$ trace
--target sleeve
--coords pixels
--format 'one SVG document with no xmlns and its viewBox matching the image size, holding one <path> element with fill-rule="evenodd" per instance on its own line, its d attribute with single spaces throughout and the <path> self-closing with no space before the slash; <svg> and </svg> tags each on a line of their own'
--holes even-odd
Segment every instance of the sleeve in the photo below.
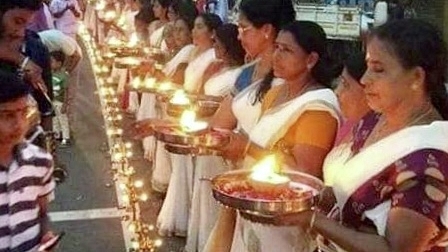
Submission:
<svg viewBox="0 0 448 252">
<path fill-rule="evenodd" d="M 46 157 L 49 161 L 45 168 L 47 168 L 45 173 L 43 174 L 41 182 L 41 190 L 38 196 L 41 197 L 46 197 L 48 201 L 52 201 L 54 198 L 54 190 L 56 185 L 54 179 L 53 180 L 54 163 L 52 158 L 50 154 L 46 152 Z"/>
<path fill-rule="evenodd" d="M 291 127 L 288 131 L 285 140 L 292 141 L 291 145 L 300 144 L 306 144 L 322 148 L 328 150 L 330 150 L 333 146 L 337 131 L 338 127 L 338 123 L 336 119 L 328 112 L 324 111 L 311 111 L 311 110 L 303 113 L 298 119 Z"/>
<path fill-rule="evenodd" d="M 419 213 L 423 215 L 437 223 L 447 198 L 448 191 L 448 187 L 445 181 L 448 176 L 448 171 L 443 168 L 448 167 L 448 153 L 433 149 L 426 149 L 412 153 L 395 163 L 397 171 L 391 182 L 395 185 L 395 189 L 392 195 L 392 207 L 397 207 L 409 209 Z"/>
</svg>

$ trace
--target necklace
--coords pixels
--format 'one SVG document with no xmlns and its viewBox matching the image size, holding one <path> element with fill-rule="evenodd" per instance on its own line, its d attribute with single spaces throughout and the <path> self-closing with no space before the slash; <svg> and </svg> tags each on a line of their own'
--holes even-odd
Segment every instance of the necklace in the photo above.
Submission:
<svg viewBox="0 0 448 252">
<path fill-rule="evenodd" d="M 378 122 L 373 131 L 366 142 L 365 146 L 368 146 L 388 136 L 393 133 L 410 126 L 416 125 L 420 125 L 431 121 L 437 117 L 437 113 L 432 106 L 428 106 L 426 109 L 418 111 L 411 116 L 402 126 L 394 127 L 388 126 L 387 122 L 384 115 L 381 116 Z"/>
</svg>

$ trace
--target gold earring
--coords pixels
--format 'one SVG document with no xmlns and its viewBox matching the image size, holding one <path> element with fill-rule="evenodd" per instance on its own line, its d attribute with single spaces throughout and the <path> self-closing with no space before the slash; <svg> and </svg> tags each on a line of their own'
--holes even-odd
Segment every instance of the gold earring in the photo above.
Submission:
<svg viewBox="0 0 448 252">
<path fill-rule="evenodd" d="M 269 37 L 269 35 L 267 34 L 265 34 L 265 39 L 268 39 Z"/>
</svg>

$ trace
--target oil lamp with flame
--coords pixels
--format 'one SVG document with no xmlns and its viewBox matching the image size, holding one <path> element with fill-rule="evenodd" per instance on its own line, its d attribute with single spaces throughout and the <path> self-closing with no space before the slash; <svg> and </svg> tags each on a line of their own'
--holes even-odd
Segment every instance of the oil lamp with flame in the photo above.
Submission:
<svg viewBox="0 0 448 252">
<path fill-rule="evenodd" d="M 274 192 L 288 187 L 290 182 L 289 178 L 280 174 L 280 165 L 277 160 L 276 156 L 272 154 L 267 156 L 261 160 L 252 167 L 252 173 L 250 174 L 248 179 L 250 184 L 256 191 L 263 192 Z"/>
<path fill-rule="evenodd" d="M 208 127 L 208 123 L 204 121 L 196 121 L 196 114 L 194 110 L 192 110 L 188 109 L 183 112 L 181 117 L 180 120 L 180 126 L 183 132 L 190 133 L 197 132 L 205 129 Z"/>
<path fill-rule="evenodd" d="M 188 105 L 190 104 L 190 100 L 187 96 L 185 92 L 186 91 L 179 89 L 181 90 L 176 90 L 174 94 L 170 100 L 169 102 L 172 104 L 179 105 Z"/>
</svg>

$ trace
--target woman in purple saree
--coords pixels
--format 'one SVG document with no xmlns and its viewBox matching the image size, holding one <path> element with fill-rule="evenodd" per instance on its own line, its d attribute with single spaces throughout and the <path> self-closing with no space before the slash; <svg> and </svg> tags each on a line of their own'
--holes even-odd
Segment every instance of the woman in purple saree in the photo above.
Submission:
<svg viewBox="0 0 448 252">
<path fill-rule="evenodd" d="M 367 102 L 374 112 L 368 114 L 355 127 L 350 152 L 345 161 L 333 166 L 331 162 L 327 162 L 324 171 L 330 171 L 334 174 L 332 183 L 333 191 L 336 201 L 330 218 L 317 211 L 311 211 L 296 215 L 279 217 L 279 221 L 308 228 L 320 235 L 319 243 L 321 251 L 445 251 L 443 243 L 446 239 L 448 223 L 448 121 L 447 93 L 444 88 L 446 78 L 447 54 L 444 42 L 440 34 L 433 26 L 418 20 L 402 20 L 388 23 L 373 30 L 367 46 L 367 70 L 360 82 L 364 85 Z"/>
</svg>

